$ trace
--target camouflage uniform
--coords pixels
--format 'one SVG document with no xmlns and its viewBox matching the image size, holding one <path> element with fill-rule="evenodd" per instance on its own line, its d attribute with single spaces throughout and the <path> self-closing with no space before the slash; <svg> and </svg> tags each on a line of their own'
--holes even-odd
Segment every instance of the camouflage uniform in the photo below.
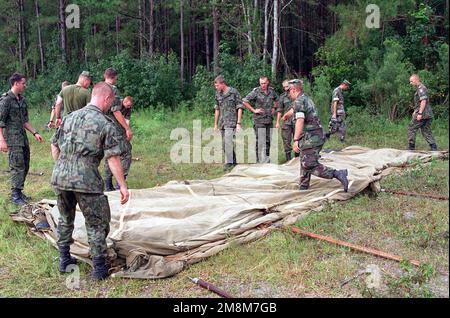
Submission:
<svg viewBox="0 0 450 318">
<path fill-rule="evenodd" d="M 104 184 L 98 169 L 101 160 L 120 155 L 121 151 L 118 140 L 120 137 L 112 122 L 94 105 L 87 106 L 65 117 L 60 127 L 53 138 L 52 143 L 60 149 L 60 155 L 54 167 L 51 182 L 57 195 L 57 204 L 61 215 L 58 226 L 59 237 L 57 242 L 59 247 L 69 246 L 73 241 L 72 236 L 74 225 L 76 203 L 78 203 L 85 218 L 90 251 L 92 257 L 102 256 L 106 257 L 106 238 L 109 232 L 110 210 L 107 198 L 103 193 Z"/>
<path fill-rule="evenodd" d="M 85 106 L 90 102 L 91 94 L 89 90 L 83 87 L 76 84 L 72 84 L 74 85 L 69 85 L 63 88 L 58 95 L 58 96 L 62 98 L 63 102 L 63 108 L 60 110 L 64 109 L 64 115 L 67 115 L 74 111 L 81 109 Z"/>
<path fill-rule="evenodd" d="M 116 86 L 110 85 L 115 95 L 115 100 L 106 115 L 115 123 L 115 126 L 121 136 L 120 141 L 120 146 L 122 150 L 120 157 L 121 163 L 125 179 L 128 175 L 132 160 L 132 147 L 131 143 L 127 140 L 126 131 L 114 116 L 113 112 L 120 111 L 126 120 L 130 120 L 131 116 L 131 108 L 127 108 L 122 105 L 122 101 L 118 90 Z M 106 160 L 104 164 L 105 180 L 112 179 L 112 173 Z"/>
<path fill-rule="evenodd" d="M 272 108 L 274 107 L 274 103 L 278 100 L 278 95 L 272 87 L 269 87 L 267 94 L 262 91 L 261 87 L 256 87 L 242 100 L 245 102 L 250 103 L 254 102 L 254 109 L 264 109 L 264 114 L 253 114 L 254 128 L 256 139 L 256 158 L 258 163 L 269 163 L 271 138 L 271 130 L 273 127 L 273 121 Z"/>
<path fill-rule="evenodd" d="M 308 97 L 304 95 L 299 95 L 293 104 L 295 119 L 304 118 L 304 124 L 302 133 L 299 142 L 301 165 L 300 189 L 308 189 L 310 182 L 311 174 L 322 178 L 333 179 L 335 170 L 327 167 L 319 163 L 320 156 L 320 152 L 325 141 L 324 134 L 316 108 L 312 100 Z"/>
<path fill-rule="evenodd" d="M 29 171 L 30 157 L 30 151 L 29 144 L 25 129 L 23 125 L 29 121 L 26 99 L 20 95 L 18 100 L 12 91 L 9 91 L 0 97 L 0 128 L 3 128 L 3 133 L 8 146 L 9 158 L 9 165 L 11 176 L 11 189 L 23 190 L 26 177 Z"/>
<path fill-rule="evenodd" d="M 336 121 L 331 119 L 329 123 L 329 134 L 331 135 L 337 132 L 339 132 L 341 142 L 345 140 L 346 130 L 345 117 L 344 102 L 344 98 L 342 90 L 339 86 L 333 90 L 332 99 L 331 111 L 333 116 L 333 108 L 332 106 L 335 101 L 337 101 L 336 112 Z"/>
<path fill-rule="evenodd" d="M 225 155 L 225 163 L 234 165 L 237 163 L 233 140 L 235 136 L 238 114 L 238 109 L 243 109 L 242 99 L 239 93 L 235 88 L 229 87 L 228 92 L 216 92 L 215 97 L 215 104 L 214 109 L 220 111 L 218 126 L 221 132 L 222 138 L 222 148 Z"/>
<path fill-rule="evenodd" d="M 295 122 L 293 117 L 283 123 L 282 130 L 282 137 L 284 149 L 286 156 L 286 160 L 290 160 L 291 158 L 292 146 L 292 142 L 295 130 Z M 283 115 L 291 109 L 292 105 L 292 101 L 289 96 L 288 92 L 284 92 L 286 93 L 281 94 L 278 101 L 278 107 L 277 112 Z M 295 154 L 296 158 L 298 155 L 296 152 Z"/>
<path fill-rule="evenodd" d="M 429 102 L 429 98 L 427 94 L 427 88 L 423 84 L 419 84 L 415 93 L 414 98 L 414 102 L 415 108 L 412 119 L 409 125 L 408 132 L 408 138 L 409 146 L 411 150 L 415 149 L 415 143 L 417 130 L 420 128 L 423 136 L 432 149 L 435 150 L 436 146 L 436 142 L 433 136 L 431 129 L 431 125 L 433 117 L 433 114 L 431 106 Z M 417 122 L 417 114 L 420 109 L 420 104 L 422 100 L 426 100 L 426 105 L 423 111 L 421 120 Z"/>
</svg>

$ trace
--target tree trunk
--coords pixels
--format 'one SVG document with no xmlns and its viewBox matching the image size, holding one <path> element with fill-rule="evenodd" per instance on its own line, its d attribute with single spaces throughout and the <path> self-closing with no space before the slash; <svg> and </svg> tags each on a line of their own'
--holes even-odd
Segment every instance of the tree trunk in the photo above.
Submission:
<svg viewBox="0 0 450 318">
<path fill-rule="evenodd" d="M 252 55 L 252 26 L 250 14 L 250 9 L 248 6 L 247 9 L 244 0 L 241 0 L 241 3 L 244 15 L 244 18 L 246 22 L 247 26 L 247 38 L 248 54 L 249 56 Z"/>
<path fill-rule="evenodd" d="M 139 25 L 139 32 L 138 36 L 139 50 L 139 57 L 142 58 L 144 53 L 144 27 L 145 29 L 144 18 L 142 2 L 141 0 L 138 0 L 138 5 Z"/>
<path fill-rule="evenodd" d="M 279 23 L 278 10 L 279 4 L 278 6 L 279 1 L 278 0 L 274 0 L 274 6 L 273 27 L 273 45 L 272 64 L 271 71 L 272 75 L 272 79 L 275 80 L 276 79 L 277 71 L 278 50 L 279 34 Z"/>
<path fill-rule="evenodd" d="M 68 62 L 67 40 L 67 34 L 65 20 L 65 0 L 59 0 L 59 18 L 60 38 L 60 42 L 63 62 L 67 64 Z"/>
<path fill-rule="evenodd" d="M 263 60 L 266 61 L 268 56 L 268 42 L 269 22 L 269 0 L 265 0 L 264 13 L 264 34 L 263 53 Z"/>
<path fill-rule="evenodd" d="M 23 15 L 24 8 L 23 5 L 23 0 L 18 0 L 17 2 L 19 14 L 18 27 L 18 37 L 19 57 L 20 65 L 23 66 L 25 54 L 24 28 Z"/>
<path fill-rule="evenodd" d="M 38 43 L 41 68 L 41 72 L 43 72 L 45 69 L 45 62 L 44 51 L 42 43 L 42 38 L 40 26 L 40 16 L 39 9 L 38 0 L 35 0 L 35 10 L 37 22 Z"/>
<path fill-rule="evenodd" d="M 214 5 L 213 8 L 213 55 L 214 71 L 214 75 L 218 75 L 219 71 L 219 63 L 220 65 L 219 56 L 219 23 L 218 10 L 216 5 Z"/>
<path fill-rule="evenodd" d="M 184 27 L 183 29 L 184 19 L 183 5 L 184 0 L 180 0 L 180 63 L 180 73 L 181 85 L 183 88 L 184 76 Z"/>
<path fill-rule="evenodd" d="M 210 70 L 210 54 L 209 37 L 209 33 L 208 26 L 205 24 L 204 28 L 205 44 L 206 65 L 206 66 L 208 73 Z"/>
<path fill-rule="evenodd" d="M 154 0 L 149 0 L 149 36 L 148 51 L 150 56 L 153 56 L 154 52 Z"/>
<path fill-rule="evenodd" d="M 116 40 L 116 53 L 119 54 L 120 50 L 120 44 L 119 37 L 120 29 L 121 25 L 120 16 L 116 16 L 115 20 L 115 24 Z"/>
</svg>

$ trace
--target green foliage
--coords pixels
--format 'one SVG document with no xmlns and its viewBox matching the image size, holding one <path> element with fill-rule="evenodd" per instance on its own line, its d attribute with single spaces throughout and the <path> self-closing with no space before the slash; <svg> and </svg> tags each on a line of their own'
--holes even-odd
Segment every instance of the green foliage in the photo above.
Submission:
<svg viewBox="0 0 450 318">
<path fill-rule="evenodd" d="M 317 108 L 318 108 L 319 114 L 321 118 L 322 123 L 328 122 L 330 115 L 331 94 L 332 90 L 329 79 L 324 73 L 316 78 L 312 89 L 312 93 L 313 99 Z"/>
<path fill-rule="evenodd" d="M 371 112 L 375 114 L 387 114 L 391 120 L 405 116 L 408 112 L 412 98 L 412 89 L 409 83 L 409 76 L 411 75 L 413 68 L 410 62 L 406 59 L 401 45 L 397 39 L 387 39 L 384 43 L 385 53 L 376 48 L 371 50 L 365 64 L 367 71 L 367 80 L 358 82 L 364 98 Z"/>
</svg>

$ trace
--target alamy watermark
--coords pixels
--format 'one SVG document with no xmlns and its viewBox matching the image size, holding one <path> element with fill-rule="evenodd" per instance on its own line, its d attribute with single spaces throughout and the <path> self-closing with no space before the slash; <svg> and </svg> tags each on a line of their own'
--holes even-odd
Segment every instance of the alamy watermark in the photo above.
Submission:
<svg viewBox="0 0 450 318">
<path fill-rule="evenodd" d="M 71 29 L 76 28 L 76 29 L 80 28 L 80 9 L 78 5 L 74 4 L 70 4 L 65 8 L 66 18 L 65 20 L 66 28 Z"/>
<path fill-rule="evenodd" d="M 376 28 L 380 28 L 380 8 L 378 5 L 374 4 L 370 4 L 366 6 L 366 13 L 370 13 L 369 14 L 366 18 L 365 24 L 367 28 L 371 29 Z"/>
<path fill-rule="evenodd" d="M 215 131 L 212 127 L 202 129 L 202 125 L 201 120 L 194 120 L 192 132 L 185 128 L 176 128 L 171 131 L 170 139 L 177 142 L 171 147 L 170 154 L 170 158 L 173 163 L 205 163 L 209 164 L 218 163 L 233 163 L 233 148 L 235 158 L 238 163 L 257 163 L 257 156 L 260 163 L 278 163 L 278 149 L 279 139 L 277 129 L 273 128 L 260 128 L 256 129 L 252 128 L 242 129 L 236 132 L 234 129 L 225 129 L 221 131 Z M 257 139 L 258 141 L 258 157 L 256 151 Z M 258 132 L 258 138 L 255 137 Z M 270 152 L 267 150 L 270 146 Z"/>
</svg>

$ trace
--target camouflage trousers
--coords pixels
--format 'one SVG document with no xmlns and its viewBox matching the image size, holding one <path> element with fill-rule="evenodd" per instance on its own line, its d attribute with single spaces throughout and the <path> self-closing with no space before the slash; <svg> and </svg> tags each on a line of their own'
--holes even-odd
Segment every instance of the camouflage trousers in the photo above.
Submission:
<svg viewBox="0 0 450 318">
<path fill-rule="evenodd" d="M 11 189 L 16 189 L 23 190 L 25 181 L 27 175 L 29 170 L 30 158 L 30 150 L 29 146 L 12 146 L 8 148 L 10 174 L 11 182 Z"/>
<path fill-rule="evenodd" d="M 256 137 L 256 159 L 257 163 L 270 163 L 270 151 L 273 123 L 269 124 L 254 124 L 254 130 Z"/>
<path fill-rule="evenodd" d="M 292 143 L 295 131 L 295 126 L 293 125 L 284 125 L 282 128 L 282 136 L 284 151 L 286 155 L 286 160 L 290 160 L 291 159 L 292 147 Z M 300 155 L 296 153 L 295 153 L 294 154 L 296 158 Z"/>
<path fill-rule="evenodd" d="M 301 164 L 300 175 L 300 187 L 305 188 L 309 188 L 310 183 L 311 175 L 327 179 L 332 179 L 334 174 L 335 169 L 330 168 L 323 165 L 319 163 L 320 153 L 322 146 L 301 150 L 300 155 Z"/>
<path fill-rule="evenodd" d="M 428 119 L 423 119 L 420 121 L 415 120 L 417 119 L 412 119 L 409 125 L 408 130 L 408 143 L 411 145 L 415 145 L 416 137 L 417 130 L 420 129 L 423 136 L 426 141 L 429 145 L 435 145 L 436 143 L 431 130 L 432 117 Z"/>
<path fill-rule="evenodd" d="M 122 151 L 120 157 L 120 159 L 125 179 L 127 177 L 131 166 L 132 158 L 132 152 L 131 154 L 132 147 L 130 142 L 125 138 L 121 141 L 121 147 Z M 108 164 L 108 160 L 105 160 L 104 165 L 105 179 L 112 179 L 113 176 Z"/>
<path fill-rule="evenodd" d="M 57 241 L 58 246 L 70 246 L 73 242 L 72 234 L 74 229 L 75 211 L 77 202 L 84 216 L 91 257 L 102 256 L 107 256 L 107 251 L 106 238 L 110 229 L 109 225 L 111 217 L 110 213 L 110 209 L 107 196 L 103 194 L 93 194 L 55 189 L 57 197 L 57 204 L 60 214 L 58 226 L 58 231 L 59 237 Z"/>
<path fill-rule="evenodd" d="M 329 127 L 328 125 L 329 134 L 332 135 L 339 131 L 340 140 L 345 140 L 346 133 L 345 114 L 345 113 L 341 114 L 337 114 L 336 121 L 332 121 L 330 118 Z"/>
<path fill-rule="evenodd" d="M 234 143 L 235 133 L 236 130 L 233 128 L 224 128 L 226 129 L 221 129 L 222 142 L 222 146 L 223 152 L 225 156 L 225 163 L 228 164 L 236 164 L 236 156 Z"/>
</svg>

